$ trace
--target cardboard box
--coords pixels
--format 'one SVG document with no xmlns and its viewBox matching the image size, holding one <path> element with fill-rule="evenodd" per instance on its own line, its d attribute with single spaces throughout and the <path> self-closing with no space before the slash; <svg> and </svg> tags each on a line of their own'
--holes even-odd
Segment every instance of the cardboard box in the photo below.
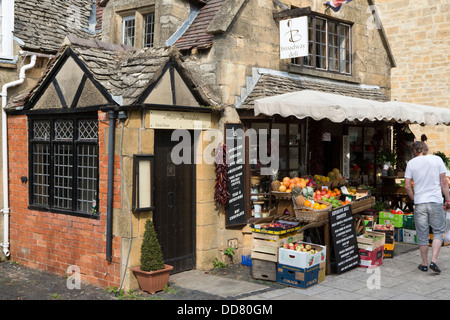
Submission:
<svg viewBox="0 0 450 320">
<path fill-rule="evenodd" d="M 324 281 L 325 280 L 326 272 L 326 261 L 324 261 L 319 264 L 319 270 L 318 283 L 320 283 Z"/>
<path fill-rule="evenodd" d="M 315 266 L 326 260 L 326 246 L 319 245 L 305 242 L 297 242 L 305 245 L 309 245 L 316 251 L 315 255 L 308 252 L 302 252 L 294 250 L 282 248 L 279 248 L 278 259 L 278 263 L 285 265 L 303 269 Z"/>
<path fill-rule="evenodd" d="M 403 242 L 403 228 L 394 228 L 394 240 L 397 242 Z"/>
<path fill-rule="evenodd" d="M 384 211 L 380 211 L 379 214 L 379 224 L 388 225 L 393 225 L 398 228 L 403 228 L 403 213 L 400 212 L 395 214 L 390 212 Z"/>
<path fill-rule="evenodd" d="M 368 251 L 374 251 L 380 247 L 384 246 L 385 242 L 385 234 L 381 232 L 371 231 L 367 231 L 362 235 L 357 237 L 358 248 L 361 249 Z"/>
<path fill-rule="evenodd" d="M 309 268 L 299 268 L 278 264 L 277 269 L 277 282 L 283 284 L 299 288 L 307 288 L 313 286 L 319 282 L 319 264 Z"/>
<path fill-rule="evenodd" d="M 394 252 L 395 242 L 391 244 L 385 244 L 384 247 L 384 255 L 383 253 L 384 258 L 393 258 L 394 254 Z"/>
<path fill-rule="evenodd" d="M 381 266 L 383 262 L 384 252 L 384 245 L 383 245 L 372 251 L 370 251 L 362 249 L 359 250 L 360 262 L 360 266 L 368 268 L 377 266 Z"/>
<path fill-rule="evenodd" d="M 406 243 L 414 244 L 418 244 L 417 236 L 416 234 L 416 230 L 405 229 L 404 227 L 403 232 L 403 242 Z"/>
<path fill-rule="evenodd" d="M 411 214 L 404 214 L 403 217 L 403 227 L 404 229 L 415 230 L 415 225 L 414 216 L 411 212 Z"/>
</svg>

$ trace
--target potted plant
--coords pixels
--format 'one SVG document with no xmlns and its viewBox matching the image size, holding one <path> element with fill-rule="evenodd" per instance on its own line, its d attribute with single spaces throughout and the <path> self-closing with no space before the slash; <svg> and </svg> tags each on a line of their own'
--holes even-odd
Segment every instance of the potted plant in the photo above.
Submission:
<svg viewBox="0 0 450 320">
<path fill-rule="evenodd" d="M 153 294 L 164 289 L 167 284 L 169 279 L 169 275 L 173 268 L 173 266 L 167 265 L 163 262 L 161 247 L 157 238 L 157 237 L 152 220 L 147 220 L 145 226 L 144 236 L 141 248 L 140 267 L 134 267 L 132 270 L 136 277 L 140 288 L 143 291 Z"/>
</svg>

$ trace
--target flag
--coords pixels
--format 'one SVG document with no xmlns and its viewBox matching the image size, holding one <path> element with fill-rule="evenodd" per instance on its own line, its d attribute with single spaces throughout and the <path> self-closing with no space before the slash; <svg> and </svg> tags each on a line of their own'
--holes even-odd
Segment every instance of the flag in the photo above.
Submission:
<svg viewBox="0 0 450 320">
<path fill-rule="evenodd" d="M 332 1 L 327 1 L 326 4 L 335 12 L 339 11 L 342 5 L 347 3 L 353 0 L 330 0 Z"/>
</svg>

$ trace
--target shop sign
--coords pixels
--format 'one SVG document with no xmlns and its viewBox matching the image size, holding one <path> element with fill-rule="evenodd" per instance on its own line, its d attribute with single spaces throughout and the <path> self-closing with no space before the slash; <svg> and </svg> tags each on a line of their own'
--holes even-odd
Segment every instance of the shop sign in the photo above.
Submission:
<svg viewBox="0 0 450 320">
<path fill-rule="evenodd" d="M 287 59 L 299 57 L 308 56 L 309 37 L 308 36 L 308 19 L 306 16 L 291 19 L 281 20 L 279 25 L 280 33 L 280 59 Z"/>
<path fill-rule="evenodd" d="M 246 224 L 245 211 L 245 194 L 244 171 L 244 163 L 245 153 L 243 127 L 243 124 L 225 124 L 227 154 L 228 172 L 229 183 L 228 184 L 228 191 L 230 195 L 226 209 L 226 226 L 231 226 Z"/>
<path fill-rule="evenodd" d="M 205 130 L 211 128 L 211 113 L 181 112 L 170 111 L 156 110 L 151 110 L 150 115 L 149 128 L 158 129 L 174 129 L 197 130 Z"/>
<path fill-rule="evenodd" d="M 339 274 L 352 268 L 358 265 L 360 261 L 359 252 L 351 207 L 349 204 L 345 206 L 339 207 L 330 212 L 330 226 L 333 251 L 332 258 L 334 255 L 335 263 L 335 271 Z"/>
</svg>

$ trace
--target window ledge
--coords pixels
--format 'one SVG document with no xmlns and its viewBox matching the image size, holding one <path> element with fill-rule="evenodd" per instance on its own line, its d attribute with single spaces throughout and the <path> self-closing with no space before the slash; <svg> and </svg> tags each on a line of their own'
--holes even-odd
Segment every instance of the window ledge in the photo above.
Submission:
<svg viewBox="0 0 450 320">
<path fill-rule="evenodd" d="M 15 69 L 17 68 L 18 57 L 17 55 L 12 59 L 6 59 L 2 57 L 0 57 L 0 68 L 4 68 Z"/>
<path fill-rule="evenodd" d="M 299 65 L 290 64 L 289 67 L 289 72 L 299 74 L 303 74 L 318 77 L 324 78 L 332 80 L 344 81 L 347 82 L 360 84 L 362 80 L 358 77 L 351 75 L 342 74 L 333 72 L 319 70 L 301 66 Z"/>
</svg>

